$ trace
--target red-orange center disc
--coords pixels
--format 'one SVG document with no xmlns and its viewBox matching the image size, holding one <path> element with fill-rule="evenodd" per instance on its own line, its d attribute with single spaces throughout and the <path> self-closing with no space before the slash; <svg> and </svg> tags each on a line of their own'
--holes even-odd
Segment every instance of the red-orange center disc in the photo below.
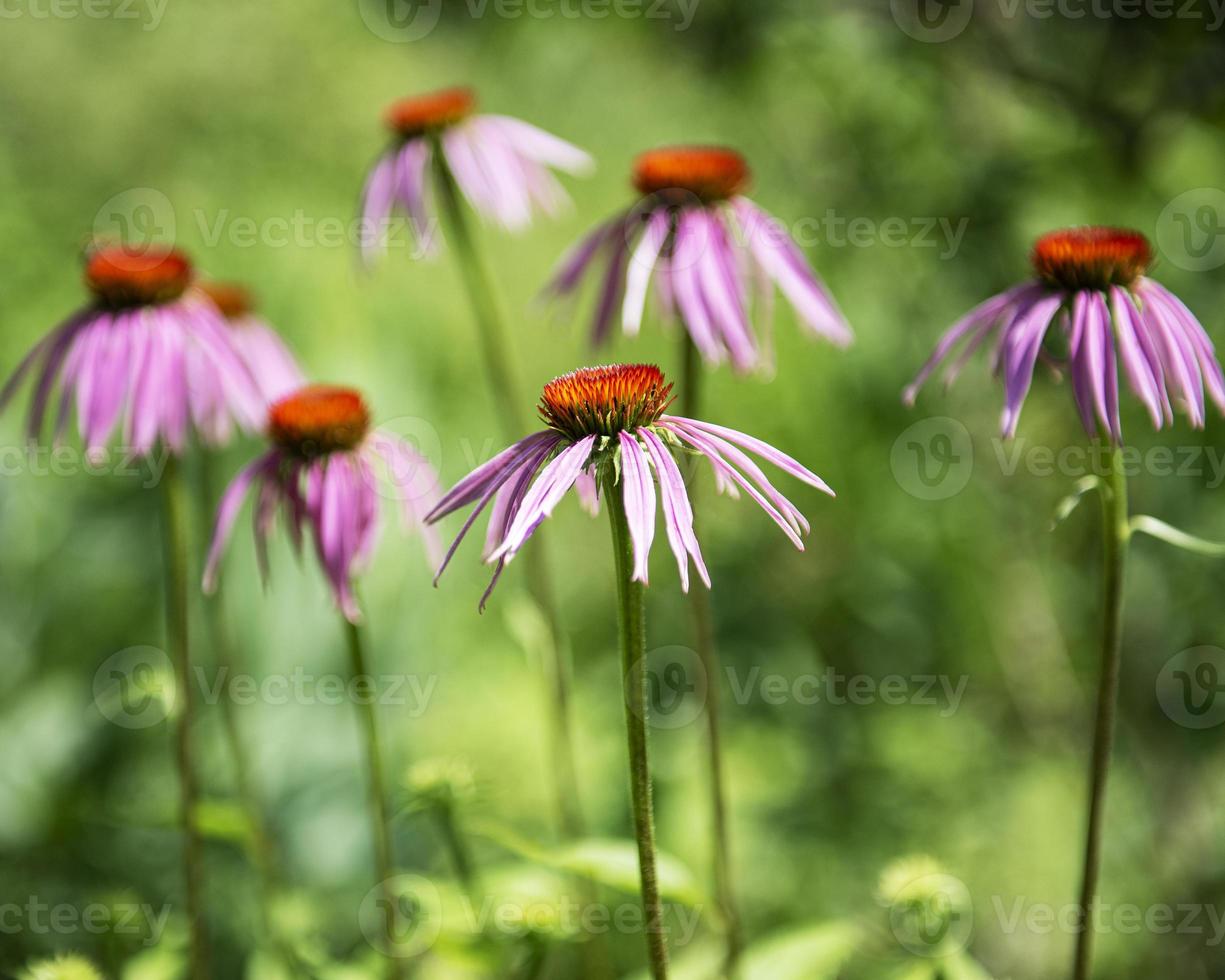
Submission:
<svg viewBox="0 0 1225 980">
<path fill-rule="evenodd" d="M 162 247 L 138 249 L 125 246 L 105 246 L 94 251 L 88 257 L 84 277 L 85 285 L 101 303 L 114 307 L 144 306 L 169 302 L 180 297 L 192 281 L 193 271 L 190 261 L 178 250 Z"/>
<path fill-rule="evenodd" d="M 469 88 L 455 87 L 423 95 L 404 98 L 394 103 L 386 110 L 385 119 L 388 126 L 401 137 L 408 138 L 439 130 L 458 123 L 472 113 L 476 104 L 475 93 Z"/>
<path fill-rule="evenodd" d="M 671 385 L 657 366 L 644 364 L 630 364 L 583 368 L 554 379 L 544 387 L 538 409 L 542 418 L 549 426 L 574 438 L 580 438 L 593 434 L 611 436 L 619 432 L 653 424 L 671 403 Z"/>
<path fill-rule="evenodd" d="M 310 385 L 272 404 L 269 411 L 268 434 L 271 441 L 281 448 L 297 455 L 310 457 L 354 448 L 361 442 L 369 428 L 369 412 L 361 395 L 356 389 L 327 385 Z"/>
<path fill-rule="evenodd" d="M 1146 237 L 1138 232 L 1119 228 L 1090 226 L 1060 230 L 1043 235 L 1035 244 L 1031 256 L 1031 262 L 1038 276 L 1051 285 L 1066 289 L 1104 289 L 1112 285 L 1129 287 L 1148 270 L 1153 260 L 1152 248 Z"/>
<path fill-rule="evenodd" d="M 695 196 L 703 201 L 725 200 L 743 191 L 749 183 L 750 171 L 744 158 L 734 150 L 717 147 L 668 147 L 645 152 L 636 159 L 633 172 L 633 184 L 643 195 L 662 194 L 679 191 Z"/>
</svg>

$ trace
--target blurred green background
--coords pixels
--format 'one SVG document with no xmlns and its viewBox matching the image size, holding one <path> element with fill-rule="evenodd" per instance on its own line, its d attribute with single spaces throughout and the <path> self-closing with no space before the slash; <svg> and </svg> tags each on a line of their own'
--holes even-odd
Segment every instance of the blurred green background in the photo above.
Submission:
<svg viewBox="0 0 1225 980">
<path fill-rule="evenodd" d="M 780 308 L 775 377 L 711 377 L 704 416 L 760 436 L 821 472 L 839 498 L 780 481 L 813 524 L 807 552 L 798 554 L 751 502 L 708 498 L 704 534 L 720 648 L 735 870 L 746 930 L 767 978 L 937 976 L 941 962 L 904 957 L 876 888 L 882 869 L 906 854 L 929 853 L 967 888 L 970 952 L 987 975 L 1033 979 L 1066 973 L 1073 942 L 1066 928 L 1016 925 L 1016 909 L 1066 910 L 1078 886 L 1097 621 L 1099 523 L 1093 499 L 1052 533 L 1051 515 L 1080 472 L 1043 472 L 1032 453 L 1084 442 L 1067 386 L 1041 371 L 1012 449 L 996 441 L 1001 394 L 981 358 L 947 397 L 933 384 L 907 412 L 898 396 L 948 322 L 1025 274 L 1028 243 L 1048 228 L 1088 222 L 1135 226 L 1157 242 L 1160 278 L 1220 337 L 1225 235 L 1225 49 L 1207 1 L 1167 18 L 1093 15 L 1109 5 L 1040 7 L 965 0 L 945 20 L 915 19 L 911 3 L 699 0 L 695 5 L 401 5 L 320 2 L 68 5 L 19 0 L 0 23 L 0 274 L 1 370 L 81 302 L 80 246 L 128 213 L 135 232 L 178 242 L 210 276 L 247 282 L 314 377 L 359 385 L 388 427 L 422 438 L 448 484 L 503 444 L 453 254 L 415 263 L 403 241 L 367 276 L 347 240 L 364 174 L 384 143 L 379 114 L 391 98 L 458 82 L 477 87 L 484 109 L 516 115 L 580 144 L 599 161 L 591 179 L 566 180 L 575 208 L 515 239 L 488 228 L 482 242 L 505 304 L 526 389 L 594 359 L 654 360 L 676 373 L 676 337 L 656 322 L 598 355 L 588 351 L 585 315 L 553 317 L 533 301 L 554 260 L 585 228 L 629 203 L 628 167 L 636 151 L 666 142 L 723 142 L 743 149 L 754 168 L 753 198 L 795 228 L 858 335 L 846 353 L 809 340 Z M 159 495 L 144 475 L 83 474 L 79 454 L 58 468 L 23 452 L 22 396 L 0 421 L 0 838 L 0 975 L 57 951 L 89 954 L 111 978 L 175 977 L 183 941 L 171 739 L 167 722 L 131 729 L 109 722 L 94 699 L 95 673 L 119 650 L 163 644 Z M 469 541 L 436 591 L 418 545 L 390 521 L 362 588 L 375 672 L 422 684 L 428 699 L 382 709 L 398 808 L 410 802 L 403 774 L 424 761 L 468 769 L 475 787 L 460 809 L 477 855 L 494 887 L 575 890 L 558 868 L 541 679 L 519 567 L 512 566 L 483 617 L 475 608 L 487 574 Z M 1180 650 L 1223 642 L 1219 565 L 1140 539 L 1130 572 L 1119 737 L 1110 793 L 1101 895 L 1111 906 L 1198 907 L 1198 929 L 1112 926 L 1099 937 L 1099 977 L 1225 977 L 1218 921 L 1225 912 L 1225 754 L 1220 727 L 1193 728 L 1162 704 L 1162 669 Z M 371 879 L 363 774 L 353 704 L 259 698 L 235 708 L 281 860 L 277 926 L 325 978 L 376 976 L 378 957 L 357 923 Z M 546 529 L 573 658 L 581 800 L 593 837 L 626 839 L 629 823 L 608 530 L 567 501 Z M 271 585 L 261 590 L 245 520 L 228 557 L 223 595 L 241 667 L 257 678 L 344 673 L 343 634 L 317 569 L 275 542 Z M 210 804 L 207 901 L 218 977 L 283 977 L 260 919 L 218 703 L 199 713 L 202 783 Z M 1147 466 L 1133 481 L 1134 507 L 1206 536 L 1225 535 L 1219 419 L 1154 435 L 1132 401 L 1124 422 L 1136 447 L 1178 446 L 1194 473 Z M 654 730 L 659 845 L 690 869 L 689 891 L 709 892 L 701 704 L 684 724 Z M 524 977 L 538 944 L 547 952 L 540 977 L 595 976 L 578 942 L 543 923 L 532 935 L 451 933 L 412 962 L 415 977 Z M 438 825 L 410 806 L 395 822 L 400 866 L 454 893 Z M 648 598 L 651 648 L 690 645 L 686 608 L 660 535 Z M 904 703 L 807 703 L 831 672 L 872 685 L 901 676 Z M 950 484 L 924 484 L 908 443 L 965 431 Z M 168 909 L 164 932 L 85 928 L 78 920 L 92 906 Z M 642 967 L 641 935 L 614 929 L 601 945 L 615 976 Z M 696 895 L 702 920 L 678 959 L 697 963 L 719 938 L 708 900 Z M 212 461 L 214 481 L 229 477 L 260 448 L 248 439 Z M 37 928 L 31 902 L 70 910 L 78 925 Z M 603 868 L 602 902 L 633 906 Z M 214 678 L 203 634 L 196 655 Z"/>
</svg>

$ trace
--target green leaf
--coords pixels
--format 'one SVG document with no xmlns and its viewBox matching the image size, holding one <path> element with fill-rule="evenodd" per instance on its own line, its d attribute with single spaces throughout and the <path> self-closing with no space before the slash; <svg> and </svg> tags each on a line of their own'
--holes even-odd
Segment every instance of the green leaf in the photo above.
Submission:
<svg viewBox="0 0 1225 980">
<path fill-rule="evenodd" d="M 751 946 L 744 957 L 741 974 L 743 980 L 833 980 L 854 952 L 862 937 L 858 927 L 848 922 L 833 922 L 809 926 L 785 933 Z"/>
<path fill-rule="evenodd" d="M 1208 557 L 1225 557 L 1225 544 L 1211 541 L 1191 535 L 1156 518 L 1146 515 L 1135 515 L 1130 522 L 1130 532 L 1146 534 L 1182 550 Z"/>
<path fill-rule="evenodd" d="M 551 848 L 544 848 L 497 824 L 483 821 L 471 824 L 470 832 L 487 838 L 530 861 L 586 878 L 631 894 L 639 894 L 639 875 L 636 843 L 630 840 L 590 838 Z M 656 856 L 660 892 L 663 899 L 693 906 L 705 904 L 705 896 L 691 871 L 677 858 L 662 852 Z"/>
<path fill-rule="evenodd" d="M 1052 521 L 1051 530 L 1055 529 L 1069 517 L 1077 508 L 1085 495 L 1094 490 L 1105 492 L 1104 482 L 1100 477 L 1091 475 L 1078 480 L 1074 485 L 1072 493 L 1062 499 L 1057 505 Z"/>
</svg>

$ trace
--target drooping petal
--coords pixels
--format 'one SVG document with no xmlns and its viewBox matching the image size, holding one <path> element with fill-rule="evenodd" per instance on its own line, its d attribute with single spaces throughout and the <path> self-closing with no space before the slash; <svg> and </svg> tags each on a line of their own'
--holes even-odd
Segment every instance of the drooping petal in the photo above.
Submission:
<svg viewBox="0 0 1225 980">
<path fill-rule="evenodd" d="M 1165 306 L 1175 320 L 1181 324 L 1193 350 L 1196 354 L 1204 381 L 1214 402 L 1221 411 L 1225 413 L 1225 375 L 1217 358 L 1214 346 L 1202 324 L 1179 298 L 1159 284 L 1151 280 L 1143 279 L 1140 287 L 1146 296 Z"/>
<path fill-rule="evenodd" d="M 276 471 L 281 455 L 275 450 L 265 454 L 243 468 L 231 482 L 220 499 L 211 542 L 206 561 L 203 583 L 204 591 L 210 593 L 215 590 L 221 558 L 245 496 L 253 482 L 269 478 Z"/>
<path fill-rule="evenodd" d="M 483 496 L 491 485 L 500 486 L 521 461 L 536 448 L 547 442 L 554 446 L 560 439 L 559 434 L 551 430 L 544 430 L 525 437 L 479 466 L 458 482 L 425 517 L 426 522 L 432 523 Z"/>
<path fill-rule="evenodd" d="M 1110 293 L 1113 322 L 1118 341 L 1120 358 L 1131 388 L 1147 409 L 1156 429 L 1160 429 L 1163 423 L 1162 404 L 1162 389 L 1141 347 L 1136 322 L 1138 312 L 1129 293 L 1120 287 L 1112 286 Z"/>
<path fill-rule="evenodd" d="M 717 338 L 703 294 L 698 269 L 704 253 L 710 246 L 705 226 L 681 219 L 677 226 L 674 251 L 667 264 L 673 288 L 678 317 L 704 359 L 712 365 L 723 362 L 725 348 Z"/>
<path fill-rule="evenodd" d="M 595 167 L 591 156 L 579 148 L 560 138 L 524 121 L 504 115 L 490 114 L 480 117 L 486 122 L 494 125 L 501 130 L 522 156 L 556 169 L 575 174 L 587 173 Z"/>
<path fill-rule="evenodd" d="M 1182 401 L 1185 410 L 1193 427 L 1202 428 L 1204 421 L 1203 386 L 1195 353 L 1176 318 L 1166 306 L 1162 295 L 1151 287 L 1151 281 L 1145 281 L 1139 293 L 1141 300 L 1140 317 L 1159 354 L 1167 382 L 1167 389 Z"/>
<path fill-rule="evenodd" d="M 360 208 L 363 227 L 360 250 L 363 260 L 368 264 L 372 263 L 381 253 L 385 245 L 387 222 L 392 210 L 397 173 L 396 151 L 392 150 L 385 153 L 375 164 L 368 176 L 362 191 Z"/>
<path fill-rule="evenodd" d="M 1015 317 L 1004 329 L 1002 336 L 1001 363 L 1005 389 L 1005 405 L 1001 424 L 1005 438 L 1011 438 L 1015 433 L 1021 409 L 1032 381 L 1033 372 L 1042 341 L 1052 319 L 1063 301 L 1063 297 L 1057 294 L 1043 297 L 1019 308 Z"/>
<path fill-rule="evenodd" d="M 648 428 L 641 428 L 638 433 L 656 470 L 666 533 L 671 550 L 676 558 L 683 592 L 689 588 L 688 561 L 691 556 L 705 587 L 710 588 L 710 580 L 693 527 L 693 512 L 680 470 L 671 454 L 660 438 Z"/>
<path fill-rule="evenodd" d="M 427 460 L 406 442 L 387 433 L 375 430 L 367 437 L 366 446 L 384 462 L 389 478 L 389 492 L 400 504 L 402 528 L 421 531 L 428 560 L 432 568 L 436 566 L 442 555 L 440 538 L 437 529 L 425 521 L 426 514 L 438 503 L 438 477 Z"/>
<path fill-rule="evenodd" d="M 525 497 L 518 513 L 512 522 L 502 543 L 486 561 L 510 560 L 574 484 L 581 472 L 586 468 L 596 436 L 592 435 L 580 440 L 561 452 L 542 472 Z"/>
<path fill-rule="evenodd" d="M 589 469 L 580 474 L 575 484 L 575 489 L 583 509 L 593 517 L 598 517 L 600 508 L 599 493 L 599 487 L 593 472 Z"/>
<path fill-rule="evenodd" d="M 712 327 L 716 330 L 729 354 L 733 366 L 737 371 L 746 372 L 756 365 L 758 357 L 755 343 L 750 332 L 743 303 L 743 289 L 736 277 L 733 247 L 718 216 L 703 210 L 696 210 L 685 216 L 685 220 L 700 223 L 707 247 L 697 257 L 695 273 Z"/>
<path fill-rule="evenodd" d="M 1036 291 L 1032 283 L 1025 283 L 990 298 L 972 309 L 943 334 L 932 354 L 903 393 L 903 400 L 908 405 L 913 405 L 919 389 L 941 363 L 964 338 L 971 336 L 970 344 L 976 347 L 986 335 L 1018 302 L 1022 302 Z"/>
<path fill-rule="evenodd" d="M 770 276 L 796 311 L 802 321 L 816 333 L 840 346 L 848 345 L 853 338 L 849 325 L 797 246 L 789 237 L 785 228 L 765 211 L 743 197 L 737 197 L 732 203 L 751 252 L 757 262 Z"/>
<path fill-rule="evenodd" d="M 658 210 L 651 214 L 646 223 L 646 229 L 639 244 L 632 252 L 627 269 L 624 301 L 622 307 L 622 324 L 626 334 L 635 335 L 640 331 L 649 284 L 670 231 L 670 220 L 666 210 Z"/>
<path fill-rule="evenodd" d="M 645 455 L 634 435 L 622 431 L 618 434 L 621 448 L 621 479 L 624 509 L 633 549 L 633 572 L 631 578 L 635 581 L 648 582 L 650 548 L 654 537 L 656 501 L 654 481 Z"/>
<path fill-rule="evenodd" d="M 677 421 L 688 427 L 697 429 L 720 437 L 725 440 L 757 454 L 794 477 L 834 497 L 834 491 L 819 476 L 787 454 L 757 438 L 742 432 L 702 420 L 666 415 L 661 417 L 663 422 Z"/>
</svg>

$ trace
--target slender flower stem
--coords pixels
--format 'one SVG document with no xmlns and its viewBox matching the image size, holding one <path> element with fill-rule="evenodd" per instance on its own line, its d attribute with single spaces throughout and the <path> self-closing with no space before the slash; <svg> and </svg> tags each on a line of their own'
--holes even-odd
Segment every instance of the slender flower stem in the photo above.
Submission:
<svg viewBox="0 0 1225 980">
<path fill-rule="evenodd" d="M 688 593 L 695 643 L 707 679 L 706 704 L 707 756 L 711 815 L 713 876 L 716 896 L 725 929 L 724 976 L 735 978 L 742 947 L 742 938 L 732 879 L 728 822 L 720 727 L 720 698 L 721 664 L 715 639 L 708 591 L 696 585 Z M 701 366 L 698 352 L 688 331 L 681 326 L 681 415 L 691 418 L 699 417 Z M 689 496 L 696 512 L 698 508 L 695 500 L 697 471 L 693 460 L 688 460 L 686 476 L 689 483 Z"/>
<path fill-rule="evenodd" d="M 623 686 L 628 743 L 632 809 L 637 843 L 648 956 L 653 980 L 667 980 L 668 956 L 662 928 L 662 909 L 658 888 L 651 778 L 649 767 L 645 657 L 646 647 L 644 585 L 632 580 L 631 542 L 621 489 L 610 474 L 604 484 L 616 563 Z"/>
<path fill-rule="evenodd" d="M 513 441 L 523 436 L 525 429 L 524 406 L 506 338 L 505 328 L 488 273 L 470 228 L 455 180 L 438 140 L 433 144 L 433 158 L 442 208 L 448 227 L 448 238 L 455 250 L 480 335 L 480 345 L 489 384 L 493 391 L 506 436 Z M 577 770 L 570 717 L 570 673 L 545 550 L 538 533 L 535 547 L 524 552 L 528 590 L 544 618 L 550 635 L 545 667 L 548 674 L 553 779 L 556 810 L 562 833 L 569 838 L 584 835 L 584 822 L 578 796 Z"/>
<path fill-rule="evenodd" d="M 273 936 L 274 926 L 271 908 L 277 887 L 277 859 L 265 812 L 251 774 L 250 760 L 240 728 L 236 706 L 231 698 L 225 697 L 221 700 L 224 732 L 233 765 L 236 792 L 251 828 L 251 853 L 260 882 L 259 897 L 260 919 L 266 935 Z M 222 587 L 204 600 L 205 618 L 216 667 L 227 675 L 233 673 L 235 662 L 226 625 L 227 620 Z M 211 452 L 203 451 L 199 454 L 200 474 L 198 498 L 200 513 L 201 536 L 207 541 L 216 501 Z"/>
<path fill-rule="evenodd" d="M 1102 488 L 1103 516 L 1103 578 L 1104 598 L 1101 645 L 1101 674 L 1098 688 L 1091 764 L 1087 825 L 1073 980 L 1089 980 L 1091 969 L 1093 938 L 1092 910 L 1095 900 L 1100 867 L 1100 856 L 1107 777 L 1113 745 L 1121 660 L 1121 640 L 1126 558 L 1131 530 L 1128 515 L 1126 478 L 1118 449 L 1109 452 L 1110 473 L 1108 485 Z"/>
<path fill-rule="evenodd" d="M 179 714 L 175 728 L 176 754 L 180 788 L 180 821 L 183 833 L 183 864 L 189 937 L 189 977 L 193 980 L 210 980 L 209 953 L 202 905 L 202 844 L 196 821 L 198 790 L 192 750 L 193 701 L 188 618 L 188 566 L 187 531 L 189 519 L 185 491 L 177 458 L 169 456 L 162 481 L 164 495 L 165 591 L 168 644 L 175 667 Z"/>
<path fill-rule="evenodd" d="M 436 821 L 452 863 L 457 878 L 471 897 L 475 896 L 477 883 L 476 865 L 467 841 L 460 829 L 455 805 L 451 802 L 445 801 L 439 803 L 434 809 Z"/>
<path fill-rule="evenodd" d="M 391 880 L 393 873 L 393 858 L 387 797 L 383 776 L 383 766 L 376 711 L 372 698 L 360 698 L 358 706 L 362 721 L 368 772 L 368 796 L 374 843 L 374 871 L 383 891 L 383 898 L 388 909 L 396 908 L 396 898 Z M 357 625 L 345 620 L 352 678 L 369 677 L 361 633 Z M 391 955 L 387 961 L 387 978 L 395 980 L 403 976 L 403 962 Z"/>
</svg>

